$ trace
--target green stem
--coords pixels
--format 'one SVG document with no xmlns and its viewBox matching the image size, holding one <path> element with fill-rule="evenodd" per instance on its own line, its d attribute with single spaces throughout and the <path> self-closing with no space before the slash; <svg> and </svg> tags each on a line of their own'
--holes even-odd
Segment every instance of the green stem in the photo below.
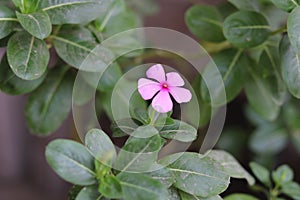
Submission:
<svg viewBox="0 0 300 200">
<path fill-rule="evenodd" d="M 270 31 L 270 35 L 274 35 L 282 33 L 287 32 L 287 30 L 286 26 L 282 26 L 284 27 L 281 27 L 278 29 L 271 32 Z"/>
</svg>

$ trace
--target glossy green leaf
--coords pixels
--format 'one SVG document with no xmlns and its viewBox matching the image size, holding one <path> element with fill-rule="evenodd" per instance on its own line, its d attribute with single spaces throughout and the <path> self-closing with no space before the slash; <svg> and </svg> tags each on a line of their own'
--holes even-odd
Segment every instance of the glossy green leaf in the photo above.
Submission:
<svg viewBox="0 0 300 200">
<path fill-rule="evenodd" d="M 245 194 L 233 194 L 228 196 L 227 196 L 223 199 L 226 200 L 259 200 L 258 198 Z"/>
<path fill-rule="evenodd" d="M 26 80 L 32 80 L 40 78 L 46 71 L 50 56 L 47 46 L 45 42 L 36 38 L 25 32 L 18 32 L 12 36 L 9 40 L 7 50 L 7 55 L 10 66 L 15 74 L 19 77 Z"/>
<path fill-rule="evenodd" d="M 282 189 L 283 193 L 289 196 L 290 197 L 295 200 L 300 200 L 300 185 L 298 183 L 294 182 L 290 182 L 288 183 L 287 183 L 283 185 L 282 184 Z"/>
<path fill-rule="evenodd" d="M 280 46 L 281 64 L 281 71 L 283 79 L 292 95 L 298 98 L 300 98 L 300 70 L 299 72 L 300 65 L 300 61 L 299 63 L 300 58 L 300 54 L 295 52 L 288 38 L 289 37 L 284 37 L 281 42 Z"/>
<path fill-rule="evenodd" d="M 4 6 L 1 6 L 0 9 L 0 39 L 1 39 L 7 36 L 13 31 L 15 26 L 16 26 L 18 21 L 13 12 L 13 11 L 8 8 Z"/>
<path fill-rule="evenodd" d="M 258 11 L 259 9 L 259 5 L 257 0 L 241 0 L 243 1 L 239 0 L 227 0 L 231 3 L 237 8 L 240 10 L 241 10 Z"/>
<path fill-rule="evenodd" d="M 188 27 L 190 31 L 202 40 L 204 40 L 214 42 L 219 42 L 225 40 L 225 39 L 222 32 L 222 18 L 220 14 L 216 8 L 211 6 L 205 5 L 196 5 L 189 8 L 185 15 L 185 20 Z"/>
<path fill-rule="evenodd" d="M 140 138 L 130 137 L 119 153 L 114 166 L 117 169 L 122 171 L 145 172 L 151 170 L 157 160 L 158 156 L 158 153 L 161 148 L 163 144 L 163 140 L 159 135 L 155 135 L 149 138 Z"/>
<path fill-rule="evenodd" d="M 300 6 L 300 1 L 298 0 L 271 0 L 275 5 L 277 7 L 285 11 L 289 12 L 295 8 L 296 6 Z"/>
<path fill-rule="evenodd" d="M 97 129 L 92 129 L 86 134 L 85 139 L 85 143 L 86 147 L 90 150 L 91 154 L 99 161 L 103 164 L 107 165 L 111 165 L 114 160 L 115 159 L 117 154 L 114 145 L 106 133 L 101 130 Z"/>
<path fill-rule="evenodd" d="M 173 122 L 170 126 L 166 126 L 161 130 L 160 131 L 160 135 L 165 138 L 177 140 L 183 142 L 190 142 L 194 141 L 197 137 L 197 129 L 196 129 L 192 126 L 182 121 L 176 120 L 174 120 L 174 124 Z"/>
<path fill-rule="evenodd" d="M 32 94 L 29 98 L 25 108 L 26 118 L 27 124 L 30 129 L 32 133 L 44 136 L 49 134 L 56 130 L 61 125 L 68 115 L 71 109 L 72 96 L 73 82 L 73 78 L 72 74 L 67 73 L 69 69 L 68 67 L 60 66 L 50 71 L 46 79 L 42 85 L 35 91 Z"/>
<path fill-rule="evenodd" d="M 258 154 L 274 154 L 279 152 L 283 150 L 283 149 L 287 143 L 288 136 L 285 129 L 281 128 L 279 125 L 275 124 L 267 124 L 265 125 L 260 127 L 251 135 L 249 144 L 252 151 Z"/>
<path fill-rule="evenodd" d="M 123 197 L 122 193 L 122 189 L 121 184 L 117 178 L 113 175 L 109 175 L 105 177 L 101 180 L 99 187 L 99 190 L 101 194 L 105 196 L 106 198 L 115 199 L 120 199 Z"/>
<path fill-rule="evenodd" d="M 201 155 L 194 153 L 183 153 L 175 162 L 171 163 L 168 167 L 174 175 L 175 179 L 174 186 L 178 188 L 183 191 L 196 196 L 207 197 L 217 195 L 221 193 L 228 187 L 229 183 L 229 176 L 224 172 L 224 168 L 214 160 L 208 157 L 204 157 Z M 160 163 L 169 163 L 169 159 L 173 158 L 169 156 L 164 158 Z"/>
<path fill-rule="evenodd" d="M 217 162 L 224 167 L 225 173 L 227 173 L 230 177 L 242 179 L 246 179 L 249 185 L 253 185 L 255 183 L 255 179 L 245 170 L 233 156 L 228 153 L 224 151 L 218 150 L 213 150 L 207 155 L 210 159 L 211 158 Z"/>
<path fill-rule="evenodd" d="M 120 181 L 122 186 L 123 194 L 123 199 L 126 200 L 131 200 L 135 199 L 144 200 L 156 200 L 167 199 L 168 197 L 168 191 L 167 189 L 160 181 L 152 179 L 151 177 L 145 175 L 134 173 L 120 173 L 117 177 Z"/>
<path fill-rule="evenodd" d="M 145 174 L 152 177 L 150 178 L 152 178 L 161 182 L 161 183 L 169 188 L 174 182 L 175 181 L 173 175 L 169 169 L 162 166 L 160 166 L 162 167 L 158 170 L 153 171 Z"/>
<path fill-rule="evenodd" d="M 85 23 L 91 21 L 95 19 L 109 8 L 113 0 L 59 0 L 55 1 L 51 0 L 42 0 L 40 4 L 39 8 L 48 13 L 53 24 L 78 24 Z"/>
<path fill-rule="evenodd" d="M 77 196 L 75 200 L 93 200 L 97 199 L 102 200 L 100 193 L 99 194 L 97 186 L 90 186 L 86 187 L 82 188 L 82 189 Z"/>
<path fill-rule="evenodd" d="M 269 26 L 267 21 L 263 15 L 259 13 L 252 11 L 239 11 L 226 18 L 223 31 L 225 36 L 234 46 L 244 48 L 248 48 L 257 46 L 261 44 L 266 41 L 269 35 L 270 26 Z"/>
<path fill-rule="evenodd" d="M 24 80 L 16 76 L 11 69 L 8 63 L 6 55 L 2 58 L 0 65 L 0 90 L 8 94 L 12 95 L 16 95 L 25 94 L 31 92 L 37 88 L 44 80 L 46 76 L 46 73 L 38 79 L 30 81 Z"/>
<path fill-rule="evenodd" d="M 218 195 L 210 197 L 205 198 L 201 197 L 200 197 L 186 193 L 182 191 L 180 191 L 180 195 L 181 199 L 179 200 L 222 200 L 222 198 Z"/>
<path fill-rule="evenodd" d="M 58 139 L 53 141 L 47 146 L 45 155 L 48 163 L 52 168 L 60 177 L 69 182 L 78 185 L 86 186 L 87 185 L 91 185 L 96 183 L 95 173 L 93 172 L 94 168 L 94 160 L 92 156 L 82 144 L 69 140 L 62 139 Z"/>
<path fill-rule="evenodd" d="M 23 28 L 36 38 L 43 39 L 49 36 L 52 30 L 52 27 L 50 19 L 47 13 L 43 11 L 40 11 L 36 12 L 28 14 L 22 14 L 18 12 L 16 12 L 17 17 Z"/>
<path fill-rule="evenodd" d="M 299 1 L 299 6 L 296 7 L 290 14 L 288 18 L 287 25 L 288 35 L 291 42 L 291 44 L 294 48 L 297 53 L 299 54 L 300 52 L 300 40 L 299 36 L 300 26 L 300 3 Z"/>
<path fill-rule="evenodd" d="M 277 185 L 283 185 L 287 183 L 292 181 L 294 177 L 294 173 L 292 169 L 287 165 L 283 165 L 279 167 L 274 171 L 272 173 L 272 177 L 274 181 Z"/>
<path fill-rule="evenodd" d="M 262 183 L 269 187 L 273 186 L 272 185 L 271 181 L 270 172 L 263 166 L 257 163 L 253 162 L 251 162 L 250 165 L 250 167 L 252 171 L 258 180 Z"/>
<path fill-rule="evenodd" d="M 203 77 L 207 77 L 206 82 L 202 79 L 201 88 L 201 93 L 202 97 L 206 102 L 210 102 L 210 99 L 213 98 L 220 99 L 222 94 L 222 87 L 218 83 L 216 74 L 214 74 L 218 72 L 214 68 L 214 64 L 216 65 L 218 69 L 221 74 L 224 84 L 226 93 L 226 101 L 229 102 L 233 100 L 241 91 L 244 85 L 244 82 L 248 79 L 246 78 L 247 72 L 247 67 L 249 64 L 247 57 L 243 55 L 242 51 L 235 50 L 226 50 L 212 56 L 214 63 L 208 64 L 203 73 Z M 206 85 L 208 85 L 215 89 L 209 91 Z"/>
</svg>

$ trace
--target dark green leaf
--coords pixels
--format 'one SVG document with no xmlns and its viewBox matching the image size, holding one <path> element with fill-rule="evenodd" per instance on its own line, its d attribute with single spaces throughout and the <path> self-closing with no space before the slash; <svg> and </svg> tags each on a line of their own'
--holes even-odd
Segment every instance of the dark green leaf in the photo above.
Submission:
<svg viewBox="0 0 300 200">
<path fill-rule="evenodd" d="M 290 182 L 285 184 L 282 186 L 282 189 L 283 193 L 289 196 L 295 200 L 300 200 L 300 185 L 298 183 L 294 182 Z"/>
<path fill-rule="evenodd" d="M 260 181 L 267 186 L 270 187 L 272 186 L 270 176 L 270 172 L 263 166 L 257 163 L 253 162 L 251 162 L 250 165 L 250 167 L 252 171 L 258 180 Z"/>
<path fill-rule="evenodd" d="M 231 195 L 230 195 L 224 198 L 224 200 L 259 200 L 258 198 L 245 194 L 233 194 Z"/>
<path fill-rule="evenodd" d="M 224 172 L 228 174 L 230 177 L 242 179 L 242 178 L 246 179 L 249 185 L 253 185 L 255 183 L 255 179 L 245 170 L 233 156 L 228 153 L 224 151 L 218 150 L 212 150 L 207 156 L 211 158 L 217 162 L 224 167 Z"/>
<path fill-rule="evenodd" d="M 7 58 L 8 57 L 4 56 L 1 61 L 0 68 L 0 90 L 8 94 L 12 95 L 16 95 L 25 94 L 30 92 L 36 89 L 44 80 L 46 76 L 45 72 L 44 75 L 39 78 L 35 80 L 29 81 L 24 80 L 16 76 L 11 69 L 8 63 Z"/>
<path fill-rule="evenodd" d="M 300 40 L 299 36 L 300 26 L 300 1 L 298 5 L 293 11 L 292 11 L 288 18 L 287 24 L 288 34 L 289 38 L 291 42 L 291 44 L 299 55 L 300 51 Z"/>
<path fill-rule="evenodd" d="M 29 98 L 25 108 L 27 125 L 34 134 L 43 135 L 47 135 L 51 133 L 57 129 L 61 125 L 68 115 L 71 109 L 72 94 L 73 80 L 73 76 L 67 73 L 70 68 L 60 66 L 50 71 L 45 81 Z"/>
<path fill-rule="evenodd" d="M 101 180 L 99 188 L 100 193 L 104 195 L 105 197 L 113 199 L 120 199 L 123 197 L 122 193 L 122 189 L 121 184 L 118 179 L 114 176 L 113 175 L 109 175 L 105 177 Z"/>
<path fill-rule="evenodd" d="M 266 41 L 269 35 L 269 31 L 270 27 L 267 21 L 264 16 L 259 13 L 251 11 L 239 11 L 226 18 L 224 25 L 224 34 L 227 39 L 235 46 L 243 48 L 248 48 L 257 46 L 261 44 Z"/>
<path fill-rule="evenodd" d="M 154 179 L 159 181 L 164 185 L 169 188 L 174 182 L 174 178 L 173 175 L 169 169 L 162 166 L 160 166 L 162 167 L 158 170 L 153 171 L 153 172 L 146 173 L 146 175 L 150 176 Z"/>
<path fill-rule="evenodd" d="M 185 15 L 185 20 L 187 25 L 191 32 L 201 39 L 204 40 L 214 42 L 219 42 L 225 40 L 225 39 L 222 32 L 222 18 L 220 14 L 216 8 L 211 6 L 205 5 L 195 5 L 188 10 Z"/>
<path fill-rule="evenodd" d="M 240 10 L 241 10 L 258 11 L 259 9 L 259 4 L 257 0 L 241 0 L 243 1 L 239 0 L 227 0 L 231 3 L 237 8 Z"/>
<path fill-rule="evenodd" d="M 285 11 L 289 12 L 295 8 L 295 7 L 300 5 L 300 1 L 298 0 L 271 0 L 275 5 L 277 7 Z"/>
<path fill-rule="evenodd" d="M 13 12 L 9 8 L 2 6 L 0 6 L 0 39 L 1 39 L 7 36 L 13 31 L 15 26 L 16 26 L 18 21 Z"/>
<path fill-rule="evenodd" d="M 68 195 L 68 200 L 75 200 L 77 196 L 82 189 L 84 187 L 75 185 L 69 190 Z"/>
<path fill-rule="evenodd" d="M 157 200 L 168 199 L 168 193 L 167 189 L 160 181 L 152 179 L 151 177 L 140 174 L 134 173 L 121 173 L 116 177 L 120 180 L 122 187 L 124 197 L 124 200 L 131 200 L 135 199 L 142 200 Z"/>
<path fill-rule="evenodd" d="M 88 22 L 93 20 L 97 18 L 102 13 L 107 11 L 111 4 L 113 0 L 61 0 L 57 1 L 49 0 L 43 0 L 40 4 L 39 8 L 48 13 L 50 17 L 53 24 L 79 24 Z"/>
<path fill-rule="evenodd" d="M 183 142 L 190 142 L 194 141 L 197 137 L 197 130 L 192 126 L 182 121 L 176 120 L 174 120 L 174 124 L 173 122 L 170 126 L 166 126 L 160 131 L 160 135 L 165 138 L 177 140 Z"/>
<path fill-rule="evenodd" d="M 100 200 L 103 198 L 98 198 L 101 196 L 99 192 L 98 191 L 97 186 L 90 186 L 88 187 L 84 187 L 79 193 L 75 200 Z"/>
<path fill-rule="evenodd" d="M 113 124 L 112 122 L 111 128 L 114 137 L 121 137 L 129 135 L 131 135 L 134 130 L 137 129 L 139 124 L 134 120 L 130 118 L 125 118 L 127 119 L 116 120 Z"/>
<path fill-rule="evenodd" d="M 171 187 L 168 189 L 169 195 L 168 200 L 182 200 L 177 189 L 175 187 Z"/>
<path fill-rule="evenodd" d="M 288 37 L 285 36 L 282 40 L 280 46 L 281 66 L 281 71 L 283 79 L 286 85 L 292 95 L 298 98 L 300 98 L 300 70 L 299 72 L 300 66 L 300 54 L 295 52 L 288 38 Z"/>
<path fill-rule="evenodd" d="M 90 150 L 91 154 L 99 161 L 103 164 L 107 165 L 111 165 L 114 160 L 116 157 L 116 152 L 114 144 L 112 142 L 106 133 L 101 130 L 97 129 L 92 129 L 86 134 L 85 139 L 85 143 L 86 147 Z"/>
<path fill-rule="evenodd" d="M 175 179 L 174 186 L 178 188 L 183 191 L 196 196 L 207 197 L 213 196 L 221 193 L 228 187 L 229 183 L 229 176 L 224 173 L 224 168 L 214 160 L 208 157 L 204 157 L 201 155 L 194 153 L 184 153 L 174 162 L 168 166 L 168 167 L 174 175 Z M 165 157 L 160 163 L 169 163 L 173 158 L 174 154 L 173 156 Z"/>
<path fill-rule="evenodd" d="M 274 171 L 272 173 L 272 177 L 274 181 L 276 184 L 281 186 L 287 183 L 292 181 L 294 177 L 294 173 L 292 169 L 287 165 L 283 165 L 279 167 Z"/>
<path fill-rule="evenodd" d="M 45 42 L 36 38 L 25 32 L 18 32 L 11 37 L 8 43 L 7 52 L 8 61 L 14 73 L 19 77 L 26 80 L 32 80 L 37 79 L 43 75 L 46 70 L 49 61 L 50 55 L 47 46 Z"/>
<path fill-rule="evenodd" d="M 43 11 L 40 11 L 36 12 L 28 14 L 22 14 L 18 12 L 16 12 L 17 17 L 19 21 L 25 30 L 29 32 L 29 33 L 37 38 L 42 39 L 43 39 L 49 36 L 51 32 L 52 28 L 52 26 L 50 20 L 50 19 L 47 13 Z"/>
<path fill-rule="evenodd" d="M 222 200 L 222 199 L 219 195 L 215 196 L 208 197 L 206 198 L 198 197 L 194 195 L 189 194 L 182 191 L 180 191 L 181 200 Z"/>
<path fill-rule="evenodd" d="M 69 140 L 59 139 L 52 142 L 47 146 L 46 151 L 46 158 L 49 164 L 52 168 L 60 177 L 69 182 L 78 185 L 83 185 L 81 186 L 96 184 L 95 173 L 93 172 L 94 168 L 94 159 L 84 146 L 82 144 Z"/>
</svg>

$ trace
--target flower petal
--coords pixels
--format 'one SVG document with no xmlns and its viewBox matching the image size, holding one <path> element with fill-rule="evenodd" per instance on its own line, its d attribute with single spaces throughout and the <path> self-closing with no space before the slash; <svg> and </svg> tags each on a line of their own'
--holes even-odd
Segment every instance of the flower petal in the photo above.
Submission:
<svg viewBox="0 0 300 200">
<path fill-rule="evenodd" d="M 162 65 L 161 64 L 157 64 L 152 66 L 147 70 L 146 74 L 148 78 L 151 78 L 156 80 L 160 82 L 162 82 L 166 81 L 165 72 Z"/>
<path fill-rule="evenodd" d="M 140 94 L 144 100 L 148 100 L 152 98 L 161 88 L 159 83 L 148 79 L 142 78 L 138 80 L 138 90 Z"/>
<path fill-rule="evenodd" d="M 185 103 L 190 101 L 192 97 L 192 95 L 190 91 L 188 89 L 179 87 L 170 87 L 169 90 L 170 93 L 176 101 L 176 102 L 181 103 Z"/>
<path fill-rule="evenodd" d="M 184 85 L 184 81 L 180 75 L 176 72 L 171 72 L 166 74 L 167 79 L 167 83 L 171 86 L 182 86 Z"/>
<path fill-rule="evenodd" d="M 152 102 L 152 107 L 158 112 L 162 113 L 166 113 L 172 110 L 173 106 L 173 104 L 168 91 L 160 91 L 154 98 Z"/>
</svg>

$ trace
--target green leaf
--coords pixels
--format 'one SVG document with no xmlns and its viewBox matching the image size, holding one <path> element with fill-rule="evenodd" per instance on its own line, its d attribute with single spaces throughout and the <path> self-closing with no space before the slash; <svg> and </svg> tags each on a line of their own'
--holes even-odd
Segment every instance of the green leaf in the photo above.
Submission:
<svg viewBox="0 0 300 200">
<path fill-rule="evenodd" d="M 69 191 L 68 194 L 68 200 L 75 200 L 80 191 L 84 188 L 81 186 L 74 185 Z"/>
<path fill-rule="evenodd" d="M 277 7 L 287 12 L 289 12 L 295 8 L 295 7 L 300 5 L 300 1 L 298 0 L 271 0 L 274 4 Z"/>
<path fill-rule="evenodd" d="M 283 165 L 279 167 L 274 171 L 272 173 L 272 177 L 274 181 L 276 184 L 281 186 L 287 183 L 292 181 L 294 177 L 294 173 L 292 169 L 287 165 Z"/>
<path fill-rule="evenodd" d="M 113 175 L 109 175 L 105 177 L 101 180 L 99 188 L 100 193 L 104 195 L 106 197 L 112 199 L 120 199 L 123 197 L 122 193 L 122 189 L 120 181 L 114 176 Z"/>
<path fill-rule="evenodd" d="M 155 135 L 149 138 L 140 138 L 130 137 L 119 153 L 114 167 L 119 170 L 124 171 L 132 171 L 137 172 L 141 171 L 142 172 L 149 171 L 154 165 L 157 160 L 158 156 L 158 153 L 161 148 L 163 144 L 163 140 L 159 135 Z"/>
<path fill-rule="evenodd" d="M 40 0 L 13 0 L 13 2 L 17 8 L 18 7 L 22 12 L 23 13 L 31 13 L 35 11 L 36 11 L 37 7 L 39 6 Z"/>
<path fill-rule="evenodd" d="M 46 148 L 46 158 L 48 163 L 52 168 L 60 177 L 69 182 L 78 185 L 87 186 L 96 183 L 95 174 L 93 171 L 94 169 L 94 160 L 92 156 L 82 144 L 69 140 L 62 139 L 58 139 L 51 142 Z"/>
<path fill-rule="evenodd" d="M 157 180 L 152 179 L 151 177 L 140 174 L 134 173 L 120 173 L 117 177 L 120 181 L 122 186 L 123 196 L 124 200 L 131 200 L 135 199 L 144 200 L 155 200 L 168 199 L 168 192 L 166 187 L 161 183 Z"/>
<path fill-rule="evenodd" d="M 10 66 L 15 74 L 19 77 L 26 80 L 32 80 L 40 78 L 44 73 L 46 71 L 50 56 L 47 46 L 45 42 L 36 38 L 25 32 L 18 32 L 12 36 L 9 40 L 7 50 L 7 55 Z"/>
<path fill-rule="evenodd" d="M 16 26 L 18 21 L 13 12 L 13 11 L 6 7 L 2 6 L 0 8 L 0 39 L 1 39 L 7 36 L 13 31 L 15 26 Z"/>
<path fill-rule="evenodd" d="M 112 163 L 115 159 L 117 154 L 114 145 L 106 133 L 101 130 L 97 129 L 92 129 L 86 134 L 85 139 L 85 143 L 86 147 L 90 150 L 91 154 L 99 161 L 103 164 L 107 165 L 111 165 Z"/>
<path fill-rule="evenodd" d="M 220 42 L 225 40 L 224 36 L 222 32 L 222 18 L 220 14 L 216 8 L 211 6 L 205 5 L 196 5 L 189 8 L 185 15 L 185 20 L 188 27 L 190 31 L 202 40 L 204 40 L 214 42 Z"/>
<path fill-rule="evenodd" d="M 25 109 L 27 125 L 28 125 L 32 133 L 43 136 L 47 135 L 51 133 L 57 129 L 61 125 L 68 115 L 71 109 L 72 96 L 73 82 L 73 76 L 67 73 L 70 68 L 60 66 L 50 71 L 46 79 L 42 85 L 35 91 L 32 94 L 29 98 Z"/>
<path fill-rule="evenodd" d="M 129 135 L 130 135 L 137 129 L 139 124 L 134 120 L 130 118 L 126 118 L 126 119 L 117 120 L 111 124 L 111 129 L 113 133 L 113 137 L 123 137 Z"/>
<path fill-rule="evenodd" d="M 224 198 L 224 200 L 259 200 L 258 198 L 245 194 L 233 194 L 231 195 L 230 195 Z"/>
<path fill-rule="evenodd" d="M 225 19 L 223 32 L 225 36 L 234 46 L 242 48 L 248 48 L 257 46 L 261 44 L 266 41 L 269 35 L 270 26 L 269 26 L 267 21 L 263 15 L 259 13 L 251 11 L 238 11 Z"/>
<path fill-rule="evenodd" d="M 281 66 L 281 71 L 283 79 L 290 93 L 297 98 L 300 98 L 300 70 L 299 72 L 300 66 L 300 54 L 295 52 L 288 38 L 289 37 L 284 36 L 282 40 L 280 46 Z"/>
<path fill-rule="evenodd" d="M 224 168 L 214 160 L 208 157 L 204 157 L 201 155 L 194 153 L 183 153 L 177 160 L 168 166 L 168 167 L 174 175 L 175 179 L 174 186 L 178 188 L 183 191 L 196 196 L 207 197 L 213 196 L 222 193 L 228 187 L 229 183 L 229 176 L 224 173 Z M 173 159 L 171 158 L 175 155 L 164 158 L 160 163 L 169 163 L 169 159 Z"/>
<path fill-rule="evenodd" d="M 26 31 L 27 31 L 36 38 L 43 39 L 49 36 L 52 30 L 52 27 L 50 19 L 47 13 L 43 11 L 40 11 L 36 12 L 28 14 L 22 14 L 18 12 L 16 12 L 17 17 L 20 23 Z"/>
<path fill-rule="evenodd" d="M 238 0 L 227 0 L 231 3 L 237 8 L 240 10 L 258 11 L 259 11 L 259 4 L 257 0 L 242 0 L 244 1 Z"/>
<path fill-rule="evenodd" d="M 146 175 L 147 175 L 154 179 L 159 181 L 164 185 L 169 188 L 174 182 L 175 181 L 173 175 L 169 169 L 162 166 L 161 167 L 159 170 L 157 170 L 150 172 L 146 173 Z"/>
<path fill-rule="evenodd" d="M 56 1 L 50 0 L 44 0 L 40 2 L 39 10 L 40 9 L 47 12 L 50 17 L 52 24 L 78 24 L 85 23 L 91 21 L 95 19 L 109 8 L 111 4 L 112 0 L 60 0 Z"/>
<path fill-rule="evenodd" d="M 272 185 L 270 177 L 270 172 L 263 166 L 257 163 L 253 162 L 251 162 L 250 165 L 250 167 L 252 171 L 258 180 L 262 183 L 269 187 L 272 187 Z"/>
<path fill-rule="evenodd" d="M 287 143 L 288 137 L 288 136 L 285 129 L 276 124 L 267 124 L 265 125 L 260 127 L 251 135 L 249 144 L 252 151 L 258 154 L 275 154 L 283 150 L 283 149 Z"/>
<path fill-rule="evenodd" d="M 274 121 L 277 117 L 279 113 L 280 109 L 279 103 L 278 102 L 274 100 L 274 96 L 271 88 L 263 77 L 262 78 L 263 74 L 260 72 L 261 70 L 257 64 L 252 61 L 250 67 L 248 67 L 248 70 L 251 77 L 251 79 L 246 82 L 245 85 L 245 90 L 247 98 L 249 102 L 249 103 L 255 112 L 260 115 L 263 119 L 270 121 Z"/>
<path fill-rule="evenodd" d="M 174 124 L 173 122 L 170 126 L 166 126 L 160 131 L 160 135 L 165 138 L 177 140 L 183 142 L 190 142 L 194 141 L 197 137 L 197 130 L 192 126 L 182 121 L 176 120 L 174 120 Z"/>
<path fill-rule="evenodd" d="M 222 198 L 218 195 L 205 198 L 199 197 L 198 197 L 194 195 L 189 194 L 182 191 L 180 191 L 180 194 L 181 200 L 222 200 Z"/>
<path fill-rule="evenodd" d="M 282 189 L 283 193 L 289 196 L 295 200 L 300 200 L 300 185 L 298 183 L 294 182 L 288 182 L 290 183 L 285 183 L 287 184 L 282 185 Z"/>
<path fill-rule="evenodd" d="M 226 50 L 212 56 L 214 63 L 210 63 L 205 69 L 202 76 L 207 77 L 205 82 L 203 79 L 201 85 L 202 86 L 201 91 L 202 98 L 207 102 L 210 102 L 212 98 L 221 98 L 222 92 L 222 87 L 218 84 L 217 77 L 215 73 L 221 73 L 222 78 L 224 83 L 226 94 L 226 101 L 229 102 L 233 100 L 241 91 L 244 85 L 244 83 L 247 78 L 246 70 L 249 63 L 247 57 L 243 54 L 242 50 L 237 50 L 229 49 L 231 50 Z M 206 84 L 210 86 L 213 90 L 209 91 Z M 215 64 L 219 71 L 213 70 Z"/>
<path fill-rule="evenodd" d="M 233 156 L 228 153 L 224 151 L 218 150 L 213 150 L 207 155 L 210 159 L 211 158 L 217 162 L 224 167 L 224 172 L 228 174 L 230 177 L 242 179 L 242 178 L 246 179 L 249 185 L 253 185 L 255 183 L 255 179 L 245 170 Z"/>
<path fill-rule="evenodd" d="M 299 55 L 300 51 L 300 40 L 299 36 L 300 26 L 300 1 L 298 5 L 292 12 L 291 12 L 288 18 L 287 25 L 288 35 L 291 42 L 291 44 Z"/>
<path fill-rule="evenodd" d="M 103 199 L 101 198 L 99 199 L 100 195 L 101 196 L 99 192 L 98 191 L 97 186 L 87 186 L 89 187 L 85 187 L 80 191 L 75 200 L 96 200 L 96 199 L 98 200 Z"/>
<path fill-rule="evenodd" d="M 168 189 L 169 195 L 168 200 L 182 200 L 177 189 L 175 187 L 171 187 Z"/>
<path fill-rule="evenodd" d="M 0 65 L 0 90 L 8 94 L 12 95 L 16 95 L 25 94 L 31 92 L 37 88 L 44 80 L 46 76 L 46 72 L 39 78 L 35 80 L 29 81 L 24 80 L 16 76 L 11 69 L 8 63 L 6 55 L 2 58 Z"/>
</svg>

